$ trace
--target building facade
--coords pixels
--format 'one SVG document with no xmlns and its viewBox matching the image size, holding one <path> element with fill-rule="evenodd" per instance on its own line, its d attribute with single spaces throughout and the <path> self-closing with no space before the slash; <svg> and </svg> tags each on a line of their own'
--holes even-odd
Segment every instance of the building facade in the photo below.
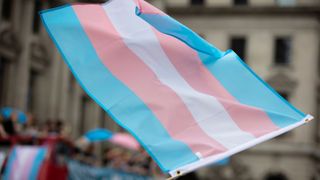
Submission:
<svg viewBox="0 0 320 180">
<path fill-rule="evenodd" d="M 151 2 L 195 31 L 208 41 L 224 51 L 231 48 L 237 52 L 254 71 L 264 79 L 289 101 L 303 111 L 316 116 L 320 109 L 317 105 L 319 75 L 318 71 L 319 53 L 319 24 L 320 4 L 319 0 L 153 0 Z M 82 90 L 73 77 L 41 24 L 38 11 L 65 3 L 65 1 L 51 0 L 0 0 L 0 106 L 9 106 L 34 113 L 40 121 L 62 119 L 72 128 L 73 138 L 88 130 L 97 127 L 107 127 L 116 131 L 120 129 Z M 263 179 L 267 177 L 277 177 L 284 176 L 291 180 L 307 180 L 316 179 L 319 168 L 319 125 L 316 120 L 309 124 L 232 157 L 229 166 L 203 169 L 198 173 L 205 179 Z"/>
</svg>

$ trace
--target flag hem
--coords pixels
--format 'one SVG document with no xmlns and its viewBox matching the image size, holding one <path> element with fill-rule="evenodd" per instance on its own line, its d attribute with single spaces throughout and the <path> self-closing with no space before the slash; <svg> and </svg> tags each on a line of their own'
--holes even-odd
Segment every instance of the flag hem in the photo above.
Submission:
<svg viewBox="0 0 320 180">
<path fill-rule="evenodd" d="M 252 141 L 250 141 L 240 146 L 223 153 L 216 155 L 210 156 L 204 159 L 201 159 L 195 162 L 186 165 L 176 169 L 169 172 L 170 176 L 174 178 L 190 172 L 195 170 L 223 159 L 245 150 L 256 145 L 260 143 L 271 139 L 304 124 L 309 122 L 314 118 L 312 115 L 308 114 L 300 121 L 291 125 L 260 137 Z"/>
</svg>

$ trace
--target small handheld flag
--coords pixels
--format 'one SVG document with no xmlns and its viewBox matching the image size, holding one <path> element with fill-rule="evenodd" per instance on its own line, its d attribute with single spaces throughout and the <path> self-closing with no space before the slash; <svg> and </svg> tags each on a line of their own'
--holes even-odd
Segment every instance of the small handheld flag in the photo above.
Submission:
<svg viewBox="0 0 320 180">
<path fill-rule="evenodd" d="M 140 148 L 140 146 L 138 142 L 130 135 L 126 133 L 116 133 L 110 138 L 110 142 L 111 142 L 120 146 L 133 150 L 139 150 Z"/>
<path fill-rule="evenodd" d="M 5 180 L 10 180 L 31 179 L 38 179 L 39 172 L 42 164 L 45 159 L 47 151 L 47 147 L 27 146 L 15 146 L 9 156 L 8 159 L 3 178 Z"/>
<path fill-rule="evenodd" d="M 106 129 L 101 128 L 97 128 L 89 131 L 80 139 L 80 144 L 83 143 L 87 144 L 88 143 L 100 142 L 105 141 L 109 141 L 114 144 L 130 149 L 135 150 L 139 150 L 140 146 L 138 142 L 130 135 L 126 133 L 113 133 L 110 131 Z"/>
<path fill-rule="evenodd" d="M 120 125 L 132 134 L 148 152 L 164 172 L 168 173 L 175 177 L 213 163 L 288 131 L 309 121 L 312 117 L 301 112 L 286 101 L 258 76 L 231 50 L 223 52 L 203 39 L 191 30 L 143 0 L 111 0 L 103 4 L 82 4 L 68 5 L 51 10 L 43 11 L 41 17 L 51 37 L 64 57 L 65 61 L 84 90 Z"/>
</svg>

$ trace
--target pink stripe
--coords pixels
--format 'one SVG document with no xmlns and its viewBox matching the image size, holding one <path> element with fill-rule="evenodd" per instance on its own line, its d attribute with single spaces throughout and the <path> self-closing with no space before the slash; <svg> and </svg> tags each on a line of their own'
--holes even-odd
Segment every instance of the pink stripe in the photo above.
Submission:
<svg viewBox="0 0 320 180">
<path fill-rule="evenodd" d="M 24 177 L 29 177 L 29 176 L 31 172 L 32 166 L 34 162 L 36 156 L 38 152 L 38 150 L 36 149 L 31 149 L 31 153 L 30 153 L 26 162 L 28 164 L 23 165 L 24 167 L 23 173 Z"/>
<path fill-rule="evenodd" d="M 195 121 L 185 105 L 177 95 L 169 88 L 161 83 L 153 72 L 127 47 L 114 28 L 101 6 L 95 5 L 89 6 L 75 6 L 73 7 L 84 29 L 92 43 L 104 65 L 120 80 L 125 84 L 140 98 L 144 101 L 144 102 L 161 122 L 171 136 L 173 138 L 183 142 L 189 146 L 195 153 L 199 152 L 204 156 L 206 156 L 226 151 L 224 147 L 205 133 L 202 130 Z"/>
<path fill-rule="evenodd" d="M 241 104 L 224 88 L 221 84 L 207 69 L 201 62 L 196 52 L 191 48 L 179 40 L 171 36 L 166 35 L 154 29 L 154 31 L 160 42 L 163 49 L 175 67 L 178 71 L 191 86 L 196 90 L 200 92 L 208 94 L 217 98 L 222 105 L 224 106 L 228 113 L 238 126 L 241 129 L 250 133 L 256 137 L 258 137 L 270 132 L 277 130 L 278 128 L 271 120 L 265 112 L 259 109 Z"/>
</svg>

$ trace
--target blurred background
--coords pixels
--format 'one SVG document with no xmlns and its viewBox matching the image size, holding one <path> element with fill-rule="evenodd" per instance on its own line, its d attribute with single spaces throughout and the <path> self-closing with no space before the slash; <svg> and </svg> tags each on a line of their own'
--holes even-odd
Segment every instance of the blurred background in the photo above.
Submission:
<svg viewBox="0 0 320 180">
<path fill-rule="evenodd" d="M 319 66 L 320 0 L 154 0 L 150 2 L 195 31 L 208 41 L 222 50 L 232 49 L 238 53 L 252 69 L 266 81 L 285 98 L 299 109 L 306 113 L 313 114 L 318 120 L 320 107 Z M 13 107 L 32 115 L 36 124 L 55 123 L 60 122 L 67 130 L 67 137 L 72 140 L 76 139 L 91 128 L 104 127 L 116 132 L 123 131 L 120 127 L 113 122 L 103 110 L 84 93 L 63 61 L 59 53 L 45 31 L 38 14 L 40 10 L 55 7 L 66 3 L 77 2 L 69 0 L 0 0 L 0 107 Z M 216 179 L 227 180 L 231 179 L 274 180 L 320 180 L 320 126 L 317 120 L 234 156 L 224 165 L 206 168 L 196 171 L 199 179 Z M 105 145 L 99 144 L 95 151 L 99 158 L 103 153 Z M 102 3 L 105 1 L 81 1 Z"/>
</svg>

